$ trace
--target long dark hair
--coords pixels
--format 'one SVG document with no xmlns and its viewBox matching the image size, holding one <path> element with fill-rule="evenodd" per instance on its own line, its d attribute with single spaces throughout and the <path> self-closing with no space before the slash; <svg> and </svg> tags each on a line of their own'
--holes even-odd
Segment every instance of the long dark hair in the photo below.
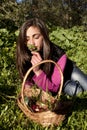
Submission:
<svg viewBox="0 0 87 130">
<path fill-rule="evenodd" d="M 44 23 L 40 19 L 36 18 L 32 18 L 32 19 L 26 21 L 21 27 L 19 31 L 19 35 L 18 37 L 17 44 L 16 59 L 17 67 L 21 78 L 23 81 L 23 78 L 25 74 L 27 71 L 31 66 L 30 60 L 31 54 L 27 47 L 26 42 L 26 33 L 27 29 L 31 26 L 35 26 L 35 27 L 39 28 L 40 31 L 43 36 L 44 40 L 43 43 L 44 41 L 43 46 L 43 50 L 42 52 L 44 53 L 42 53 L 44 61 L 46 59 L 50 59 L 50 50 L 51 52 L 50 47 L 51 49 L 50 44 L 51 43 L 49 39 L 48 31 Z M 50 63 L 46 63 L 43 68 L 44 72 L 48 75 L 50 74 L 51 67 Z"/>
</svg>

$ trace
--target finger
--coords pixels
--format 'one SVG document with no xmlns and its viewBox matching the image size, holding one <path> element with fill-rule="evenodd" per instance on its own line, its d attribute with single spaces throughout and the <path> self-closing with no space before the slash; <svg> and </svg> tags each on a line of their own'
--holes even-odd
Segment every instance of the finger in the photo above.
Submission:
<svg viewBox="0 0 87 130">
<path fill-rule="evenodd" d="M 32 55 L 35 55 L 37 58 L 41 60 L 42 58 L 38 52 L 34 52 L 33 50 Z"/>
<path fill-rule="evenodd" d="M 42 60 L 36 57 L 38 56 L 33 55 L 31 59 L 31 63 L 34 65 L 41 61 Z"/>
</svg>

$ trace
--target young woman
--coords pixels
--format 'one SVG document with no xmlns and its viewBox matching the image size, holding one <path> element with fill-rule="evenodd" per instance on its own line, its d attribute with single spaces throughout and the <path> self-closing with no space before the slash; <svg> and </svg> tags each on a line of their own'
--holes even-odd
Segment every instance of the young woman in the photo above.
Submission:
<svg viewBox="0 0 87 130">
<path fill-rule="evenodd" d="M 64 84 L 63 91 L 69 95 L 73 96 L 74 95 L 79 93 L 80 92 L 87 90 L 87 75 L 82 72 L 75 64 L 75 63 L 68 58 L 63 49 L 51 42 L 49 38 L 48 31 L 45 25 L 42 20 L 35 18 L 31 18 L 33 19 L 28 20 L 24 23 L 20 29 L 20 30 L 17 43 L 17 54 L 16 52 L 17 60 L 17 67 L 22 81 L 28 69 L 32 66 L 43 60 L 50 59 L 54 61 L 59 64 L 63 73 L 64 79 Z M 51 63 L 45 63 L 45 64 L 35 67 L 32 72 L 27 79 L 26 84 L 33 85 L 33 83 L 40 87 L 45 91 L 46 90 L 46 86 L 48 86 L 48 90 L 53 93 L 59 92 L 58 91 L 60 84 L 61 79 L 60 74 L 56 67 L 56 66 Z M 32 45 L 37 49 L 37 51 L 29 49 L 28 46 L 29 46 Z"/>
</svg>

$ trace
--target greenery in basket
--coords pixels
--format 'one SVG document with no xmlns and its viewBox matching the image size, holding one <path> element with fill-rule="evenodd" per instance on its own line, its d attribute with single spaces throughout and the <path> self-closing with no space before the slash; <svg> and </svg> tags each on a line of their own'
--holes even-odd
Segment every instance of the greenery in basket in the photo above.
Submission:
<svg viewBox="0 0 87 130">
<path fill-rule="evenodd" d="M 24 96 L 24 99 L 25 103 L 29 109 L 33 112 L 38 112 L 47 111 L 48 109 L 51 110 L 52 109 L 52 105 L 53 103 L 51 102 L 55 102 L 51 100 L 55 100 L 51 98 L 52 96 L 52 94 L 47 92 L 42 91 L 42 89 L 38 88 L 38 86 L 37 85 L 33 85 L 31 89 L 32 93 L 31 91 L 31 96 Z M 37 89 L 39 91 L 38 94 L 36 93 Z M 45 92 L 45 96 L 44 94 Z"/>
<path fill-rule="evenodd" d="M 87 92 L 80 94 L 72 100 L 74 100 L 74 104 L 72 108 L 72 112 L 68 115 L 64 122 L 61 123 L 60 126 L 55 126 L 52 128 L 43 128 L 41 125 L 37 124 L 30 120 L 26 118 L 22 111 L 19 108 L 17 104 L 17 96 L 19 93 L 21 89 L 21 82 L 19 79 L 18 73 L 16 69 L 15 57 L 16 41 L 16 36 L 19 34 L 7 31 L 6 29 L 0 29 L 0 130 L 54 130 L 87 130 Z M 50 33 L 50 37 L 52 40 L 54 42 L 62 47 L 66 50 L 69 57 L 75 61 L 76 61 L 77 65 L 86 73 L 87 73 L 87 32 L 85 27 L 85 30 L 83 26 L 79 27 L 80 26 L 76 27 L 75 25 L 75 27 L 68 29 L 64 29 L 60 27 L 58 27 Z"/>
</svg>

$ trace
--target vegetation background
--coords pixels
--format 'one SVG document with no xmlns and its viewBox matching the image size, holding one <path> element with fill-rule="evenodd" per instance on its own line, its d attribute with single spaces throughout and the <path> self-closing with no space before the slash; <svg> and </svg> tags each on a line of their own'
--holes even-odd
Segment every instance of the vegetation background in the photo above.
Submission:
<svg viewBox="0 0 87 130">
<path fill-rule="evenodd" d="M 87 73 L 87 0 L 40 0 L 42 1 L 36 0 L 21 0 L 21 2 L 18 2 L 14 0 L 0 0 L 0 130 L 55 130 L 87 130 L 87 92 L 78 95 L 75 99 L 74 105 L 72 109 L 72 113 L 68 116 L 64 122 L 59 125 L 61 126 L 46 128 L 44 128 L 38 124 L 34 123 L 26 118 L 19 108 L 16 100 L 17 96 L 20 91 L 21 87 L 21 81 L 20 81 L 18 73 L 16 69 L 15 55 L 16 47 L 16 42 L 19 28 L 24 21 L 32 17 L 40 17 L 47 25 L 49 29 L 49 32 L 50 38 L 54 43 L 59 45 L 63 48 L 64 48 L 67 54 L 71 59 L 75 61 L 78 66 L 86 73 Z"/>
</svg>

